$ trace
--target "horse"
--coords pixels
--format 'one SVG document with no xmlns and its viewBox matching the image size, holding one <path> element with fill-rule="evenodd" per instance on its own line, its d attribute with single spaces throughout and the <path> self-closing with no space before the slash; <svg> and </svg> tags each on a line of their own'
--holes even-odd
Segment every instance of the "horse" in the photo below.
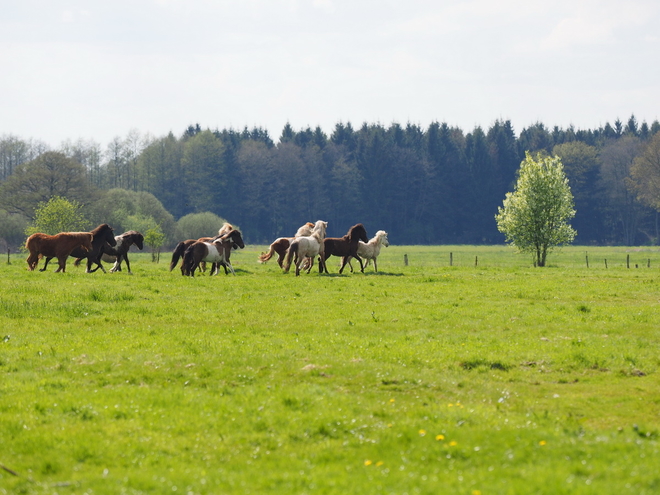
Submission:
<svg viewBox="0 0 660 495">
<path fill-rule="evenodd" d="M 115 237 L 117 246 L 113 247 L 106 243 L 103 247 L 101 252 L 100 259 L 96 261 L 99 266 L 101 266 L 100 260 L 114 264 L 110 271 L 111 272 L 121 271 L 121 266 L 122 260 L 125 260 L 129 275 L 132 274 L 129 261 L 127 254 L 133 244 L 141 250 L 143 249 L 144 236 L 139 232 L 131 230 Z"/>
<path fill-rule="evenodd" d="M 285 273 L 289 271 L 294 255 L 297 256 L 296 269 L 296 276 L 298 276 L 303 265 L 307 262 L 306 257 L 312 258 L 307 271 L 309 273 L 313 265 L 314 256 L 320 255 L 319 260 L 319 270 L 321 274 L 325 268 L 325 264 L 323 256 L 324 248 L 324 240 L 327 227 L 327 221 L 317 220 L 310 236 L 303 236 L 293 239 L 287 252 L 283 268 Z"/>
<path fill-rule="evenodd" d="M 361 271 L 364 272 L 363 264 L 361 259 L 358 255 L 358 244 L 361 240 L 366 243 L 368 239 L 366 230 L 362 223 L 358 223 L 349 229 L 347 234 L 340 238 L 325 238 L 324 241 L 323 265 L 327 274 L 327 263 L 325 263 L 329 257 L 333 255 L 342 257 L 342 261 L 339 274 L 341 274 L 349 258 L 354 256 L 359 262 L 361 267 Z"/>
<path fill-rule="evenodd" d="M 172 254 L 172 258 L 170 264 L 170 272 L 174 269 L 178 263 L 179 259 L 182 259 L 185 252 L 192 244 L 199 241 L 204 242 L 211 242 L 215 239 L 234 229 L 232 225 L 226 222 L 225 222 L 218 232 L 218 235 L 213 237 L 202 237 L 198 239 L 189 239 L 179 242 L 175 247 Z M 205 271 L 205 263 L 202 266 L 202 271 Z M 184 269 L 182 263 L 181 269 L 183 274 Z"/>
<path fill-rule="evenodd" d="M 87 258 L 87 264 L 86 273 L 92 273 L 91 268 L 93 263 L 100 255 L 101 250 L 106 242 L 107 243 L 114 247 L 116 243 L 113 233 L 113 229 L 109 225 L 104 223 L 98 226 L 89 233 L 92 235 L 92 246 L 90 250 L 85 250 L 79 247 L 76 247 L 70 252 L 70 256 L 81 259 Z M 52 257 L 47 257 L 44 266 L 41 270 L 44 271 Z M 74 264 L 75 267 L 79 264 L 78 260 Z M 101 267 L 104 272 L 106 271 Z"/>
<path fill-rule="evenodd" d="M 59 266 L 56 272 L 65 272 L 66 262 L 68 257 L 74 249 L 78 248 L 89 252 L 92 248 L 92 234 L 88 232 L 63 232 L 55 235 L 50 235 L 42 233 L 36 233 L 29 236 L 26 242 L 26 248 L 30 254 L 26 260 L 30 271 L 34 271 L 39 261 L 42 257 L 46 257 L 47 261 L 53 258 L 57 258 Z M 45 271 L 45 267 L 39 271 Z"/>
<path fill-rule="evenodd" d="M 299 228 L 294 237 L 281 237 L 275 240 L 269 247 L 269 251 L 266 253 L 262 253 L 257 260 L 261 263 L 266 263 L 274 254 L 278 254 L 277 264 L 282 268 L 287 249 L 288 249 L 292 240 L 297 237 L 308 236 L 310 235 L 315 224 L 308 222 Z"/>
<path fill-rule="evenodd" d="M 374 266 L 374 271 L 377 272 L 377 264 L 376 260 L 380 252 L 382 246 L 389 247 L 388 235 L 386 231 L 381 230 L 376 233 L 374 237 L 366 243 L 362 242 L 358 242 L 358 247 L 357 254 L 366 260 L 364 267 L 368 266 L 370 260 L 373 260 Z M 346 261 L 348 262 L 351 272 L 354 272 L 350 261 L 350 255 Z"/>
<path fill-rule="evenodd" d="M 228 266 L 230 271 L 235 275 L 235 272 L 229 260 L 229 254 L 235 245 L 241 248 L 245 247 L 240 231 L 236 230 L 232 230 L 212 242 L 198 241 L 195 242 L 187 248 L 184 254 L 182 264 L 182 274 L 194 277 L 194 272 L 199 266 L 201 262 L 211 262 L 216 264 L 214 270 L 211 271 L 211 275 L 217 274 L 219 265 Z"/>
<path fill-rule="evenodd" d="M 93 261 L 100 257 L 101 250 L 106 242 L 107 243 L 114 247 L 116 243 L 113 233 L 113 229 L 107 224 L 105 223 L 98 226 L 90 232 L 92 238 L 91 249 L 86 251 L 78 247 L 73 249 L 70 253 L 70 256 L 82 259 L 87 258 L 87 264 L 86 273 L 92 273 L 91 268 Z M 44 268 L 41 270 L 45 270 L 47 265 L 51 258 L 47 258 Z M 79 262 L 74 262 L 74 265 L 78 266 Z M 106 271 L 101 267 L 104 272 Z"/>
</svg>

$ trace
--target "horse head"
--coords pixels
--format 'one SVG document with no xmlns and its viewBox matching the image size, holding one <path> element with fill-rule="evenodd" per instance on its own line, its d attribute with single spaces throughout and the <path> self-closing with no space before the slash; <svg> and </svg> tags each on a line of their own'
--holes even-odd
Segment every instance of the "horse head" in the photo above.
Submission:
<svg viewBox="0 0 660 495">
<path fill-rule="evenodd" d="M 349 231 L 349 236 L 351 240 L 356 239 L 363 242 L 368 243 L 368 238 L 367 234 L 366 229 L 363 224 L 360 223 L 353 226 Z"/>
<path fill-rule="evenodd" d="M 324 239 L 326 235 L 327 224 L 329 223 L 321 220 L 318 220 L 315 224 L 313 229 L 312 231 L 312 235 L 317 235 L 320 239 Z"/>
<path fill-rule="evenodd" d="M 114 236 L 114 230 L 106 223 L 105 223 L 98 226 L 93 230 L 91 232 L 94 238 L 95 239 L 99 238 L 104 240 L 106 242 L 111 246 L 116 246 L 117 242 Z"/>
<path fill-rule="evenodd" d="M 234 249 L 239 248 L 243 249 L 245 246 L 241 233 L 237 230 L 233 230 L 227 234 L 227 238 L 230 238 L 232 242 L 232 246 Z"/>
<path fill-rule="evenodd" d="M 388 236 L 387 232 L 380 230 L 382 231 L 378 231 L 376 235 L 378 239 L 379 243 L 388 248 L 389 244 Z"/>
<path fill-rule="evenodd" d="M 139 232 L 135 231 L 131 231 L 132 235 L 131 238 L 134 244 L 141 250 L 143 249 L 144 236 Z"/>
</svg>

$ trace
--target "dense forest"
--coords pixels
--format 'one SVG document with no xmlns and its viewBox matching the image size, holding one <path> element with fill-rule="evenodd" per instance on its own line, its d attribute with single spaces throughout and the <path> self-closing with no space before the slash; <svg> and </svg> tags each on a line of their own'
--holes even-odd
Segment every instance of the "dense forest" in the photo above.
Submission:
<svg viewBox="0 0 660 495">
<path fill-rule="evenodd" d="M 88 204 L 96 200 L 96 219 L 102 220 L 104 193 L 118 189 L 153 195 L 176 220 L 191 213 L 211 212 L 239 226 L 248 243 L 268 243 L 280 235 L 292 235 L 302 223 L 321 219 L 329 221 L 328 235 L 341 236 L 355 223 L 363 222 L 370 235 L 381 229 L 390 233 L 390 241 L 397 244 L 491 244 L 504 242 L 493 219 L 507 192 L 511 191 L 526 150 L 561 156 L 578 211 L 572 224 L 578 233 L 576 244 L 657 244 L 658 221 L 656 209 L 640 201 L 631 181 L 631 168 L 660 128 L 659 122 L 639 124 L 633 115 L 625 124 L 619 120 L 594 130 L 548 128 L 539 122 L 516 133 L 510 121 L 496 121 L 487 130 L 477 127 L 468 133 L 444 123 L 433 123 L 426 128 L 411 124 L 367 124 L 355 129 L 350 123 L 337 123 L 329 136 L 321 128 L 296 130 L 287 124 L 276 142 L 262 128 L 210 130 L 194 124 L 180 133 L 157 138 L 132 131 L 124 138 L 116 137 L 105 149 L 91 141 L 66 142 L 55 150 L 40 142 L 7 135 L 0 137 L 0 220 L 9 224 L 17 214 L 29 219 L 42 196 L 30 194 L 31 166 L 48 167 L 50 162 L 38 159 L 49 152 L 65 158 L 71 169 L 50 174 L 49 192 Z"/>
</svg>

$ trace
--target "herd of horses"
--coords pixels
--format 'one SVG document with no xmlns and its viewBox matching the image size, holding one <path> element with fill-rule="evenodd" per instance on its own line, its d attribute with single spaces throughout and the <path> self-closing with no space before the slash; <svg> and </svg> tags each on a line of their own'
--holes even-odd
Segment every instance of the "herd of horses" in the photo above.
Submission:
<svg viewBox="0 0 660 495">
<path fill-rule="evenodd" d="M 379 231 L 369 241 L 364 225 L 359 223 L 350 228 L 347 234 L 340 238 L 326 237 L 327 222 L 319 220 L 314 223 L 309 222 L 300 227 L 294 236 L 277 238 L 269 247 L 269 251 L 260 255 L 258 261 L 264 264 L 277 253 L 279 265 L 286 274 L 294 264 L 296 277 L 303 271 L 310 273 L 318 256 L 319 273 L 328 273 L 326 261 L 332 256 L 341 257 L 340 275 L 347 264 L 353 273 L 351 260 L 356 259 L 360 264 L 361 273 L 371 260 L 377 273 L 377 259 L 382 246 L 390 246 L 386 231 Z M 27 238 L 26 247 L 29 252 L 27 260 L 29 270 L 33 272 L 41 258 L 45 258 L 44 266 L 39 271 L 45 271 L 50 261 L 55 257 L 59 265 L 56 272 L 65 272 L 67 259 L 74 256 L 76 266 L 86 259 L 86 273 L 92 273 L 99 269 L 106 273 L 101 261 L 115 263 L 109 272 L 121 271 L 121 263 L 125 262 L 129 275 L 131 272 L 128 251 L 134 244 L 138 249 L 143 250 L 144 236 L 135 230 L 115 236 L 112 227 L 105 223 L 88 232 L 64 232 L 54 235 L 35 233 Z M 245 248 L 241 232 L 226 222 L 219 230 L 217 236 L 186 240 L 178 243 L 173 252 L 169 270 L 173 271 L 181 259 L 181 275 L 194 277 L 196 271 L 205 271 L 207 262 L 211 264 L 210 275 L 216 275 L 221 265 L 226 273 L 236 274 L 230 260 L 232 250 Z"/>
</svg>

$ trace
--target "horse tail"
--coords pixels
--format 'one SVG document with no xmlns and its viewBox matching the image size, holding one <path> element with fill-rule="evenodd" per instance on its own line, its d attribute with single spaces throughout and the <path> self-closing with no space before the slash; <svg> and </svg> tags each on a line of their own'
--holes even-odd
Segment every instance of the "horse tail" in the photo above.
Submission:
<svg viewBox="0 0 660 495">
<path fill-rule="evenodd" d="M 298 253 L 299 242 L 294 240 L 290 245 L 286 256 L 283 268 L 285 273 L 289 271 L 294 254 Z"/>
<path fill-rule="evenodd" d="M 185 242 L 181 240 L 176 246 L 173 252 L 172 257 L 169 268 L 170 272 L 175 268 L 180 258 L 182 258 L 184 254 L 185 248 Z"/>
</svg>

